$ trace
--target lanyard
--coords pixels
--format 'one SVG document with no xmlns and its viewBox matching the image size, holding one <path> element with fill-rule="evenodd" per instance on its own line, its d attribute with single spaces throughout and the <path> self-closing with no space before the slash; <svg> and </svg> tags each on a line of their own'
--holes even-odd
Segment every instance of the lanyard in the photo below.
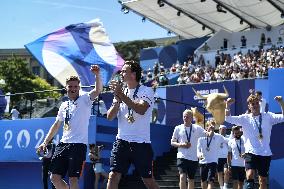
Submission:
<svg viewBox="0 0 284 189">
<path fill-rule="evenodd" d="M 237 148 L 240 155 L 242 154 L 241 151 L 242 151 L 241 148 L 241 143 L 242 145 L 241 141 L 241 137 L 239 140 L 239 146 L 237 140 L 236 141 Z"/>
<path fill-rule="evenodd" d="M 65 119 L 65 124 L 69 124 L 69 120 L 71 119 L 70 108 L 71 110 L 70 105 L 70 99 L 67 104 L 66 114 Z"/>
<path fill-rule="evenodd" d="M 185 131 L 188 143 L 190 143 L 191 136 L 192 130 L 192 124 L 190 127 L 190 131 L 188 135 L 187 130 L 185 125 L 184 129 L 185 127 Z"/>
<path fill-rule="evenodd" d="M 208 136 L 206 136 L 207 144 L 207 148 L 209 148 L 212 141 L 212 139 L 214 135 L 212 137 L 211 135 L 209 142 L 208 140 Z"/>
<path fill-rule="evenodd" d="M 255 123 L 256 127 L 257 126 L 260 136 L 262 133 L 262 114 L 260 114 L 259 117 L 259 125 L 255 117 L 253 117 L 253 119 Z"/>
<path fill-rule="evenodd" d="M 71 118 L 72 114 L 71 115 L 71 102 L 70 104 L 71 100 L 69 99 L 67 103 L 66 114 L 65 119 L 64 123 L 65 121 L 65 124 L 69 124 L 69 122 Z M 72 103 L 72 104 L 76 103 L 74 102 L 80 97 L 78 96 Z"/>
<path fill-rule="evenodd" d="M 134 101 L 136 97 L 139 97 L 137 95 L 140 85 L 141 84 L 138 84 L 135 90 L 133 96 Z M 132 109 L 128 107 L 128 114 L 129 116 L 133 116 L 133 110 Z M 127 87 L 126 96 L 128 95 L 128 89 Z"/>
</svg>

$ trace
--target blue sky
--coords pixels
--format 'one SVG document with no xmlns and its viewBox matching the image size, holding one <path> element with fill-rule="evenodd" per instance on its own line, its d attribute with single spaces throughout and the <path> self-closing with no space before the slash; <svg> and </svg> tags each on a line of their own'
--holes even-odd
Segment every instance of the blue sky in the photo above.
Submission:
<svg viewBox="0 0 284 189">
<path fill-rule="evenodd" d="M 160 27 L 148 21 L 144 23 L 141 22 L 141 17 L 131 12 L 128 14 L 124 14 L 120 11 L 121 5 L 115 0 L 2 0 L 0 4 L 0 23 L 1 27 L 0 34 L 0 49 L 19 48 L 24 48 L 24 45 L 40 37 L 65 26 L 72 24 L 88 21 L 99 17 L 103 23 L 110 38 L 114 42 L 147 39 L 167 37 L 167 31 Z"/>
</svg>

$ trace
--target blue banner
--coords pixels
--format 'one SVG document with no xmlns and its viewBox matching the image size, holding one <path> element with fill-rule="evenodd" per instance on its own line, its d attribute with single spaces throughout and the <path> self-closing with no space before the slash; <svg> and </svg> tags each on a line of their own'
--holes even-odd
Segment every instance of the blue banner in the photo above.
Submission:
<svg viewBox="0 0 284 189">
<path fill-rule="evenodd" d="M 224 93 L 223 85 L 224 86 L 225 86 L 229 94 L 230 99 L 231 98 L 235 98 L 235 82 L 231 82 L 227 81 L 229 82 L 222 82 L 206 83 L 190 85 L 176 86 L 168 88 L 167 89 L 167 99 L 175 101 L 184 103 L 185 104 L 181 104 L 173 102 L 168 102 L 167 105 L 167 124 L 174 125 L 181 124 L 182 122 L 182 113 L 186 108 L 197 107 L 198 107 L 199 112 L 203 113 L 204 111 L 204 100 L 202 99 L 198 99 L 194 92 L 192 88 L 193 88 L 198 92 L 203 95 L 207 95 L 213 93 Z M 233 116 L 235 112 L 235 104 L 233 104 L 231 108 L 231 112 Z M 209 112 L 205 111 L 205 117 L 208 118 L 212 117 L 212 116 Z"/>
<path fill-rule="evenodd" d="M 0 142 L 0 162 L 8 162 L 15 161 L 26 162 L 39 161 L 36 151 L 37 147 L 42 143 L 49 129 L 55 120 L 55 118 L 45 118 L 41 119 L 12 120 L 14 121 L 8 120 L 4 120 L 0 122 L 0 131 L 2 140 Z M 59 142 L 60 137 L 61 139 L 62 127 L 56 136 L 55 135 L 54 141 Z"/>
</svg>

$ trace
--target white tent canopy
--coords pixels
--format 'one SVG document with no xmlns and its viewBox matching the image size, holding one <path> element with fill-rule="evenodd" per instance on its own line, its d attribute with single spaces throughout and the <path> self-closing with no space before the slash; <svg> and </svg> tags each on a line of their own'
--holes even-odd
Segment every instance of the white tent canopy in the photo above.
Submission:
<svg viewBox="0 0 284 189">
<path fill-rule="evenodd" d="M 126 0 L 122 1 L 119 1 L 123 7 L 127 8 L 153 22 L 183 38 L 188 38 L 201 37 L 215 33 L 222 29 L 229 32 L 237 32 L 250 29 L 251 28 L 267 28 L 268 30 L 272 27 L 281 25 L 284 21 L 284 0 Z"/>
</svg>

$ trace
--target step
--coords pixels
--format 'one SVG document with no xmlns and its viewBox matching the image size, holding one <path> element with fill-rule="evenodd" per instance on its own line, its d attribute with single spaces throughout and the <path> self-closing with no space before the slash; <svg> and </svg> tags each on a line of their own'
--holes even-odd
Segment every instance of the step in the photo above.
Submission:
<svg viewBox="0 0 284 189">
<path fill-rule="evenodd" d="M 165 170 L 169 170 L 178 172 L 178 170 L 177 166 L 170 166 L 166 167 L 154 167 L 153 170 L 155 172 L 157 172 Z"/>
<path fill-rule="evenodd" d="M 157 175 L 156 178 L 159 178 L 161 180 L 171 180 L 176 179 L 174 180 L 179 180 L 179 175 L 177 174 L 175 175 Z"/>
<path fill-rule="evenodd" d="M 157 182 L 159 186 L 179 186 L 179 180 L 171 180 L 167 179 L 169 180 L 156 180 L 156 182 Z"/>
<path fill-rule="evenodd" d="M 160 186 L 160 189 L 179 189 L 179 186 Z M 195 186 L 195 189 L 203 189 L 199 186 Z"/>
</svg>

